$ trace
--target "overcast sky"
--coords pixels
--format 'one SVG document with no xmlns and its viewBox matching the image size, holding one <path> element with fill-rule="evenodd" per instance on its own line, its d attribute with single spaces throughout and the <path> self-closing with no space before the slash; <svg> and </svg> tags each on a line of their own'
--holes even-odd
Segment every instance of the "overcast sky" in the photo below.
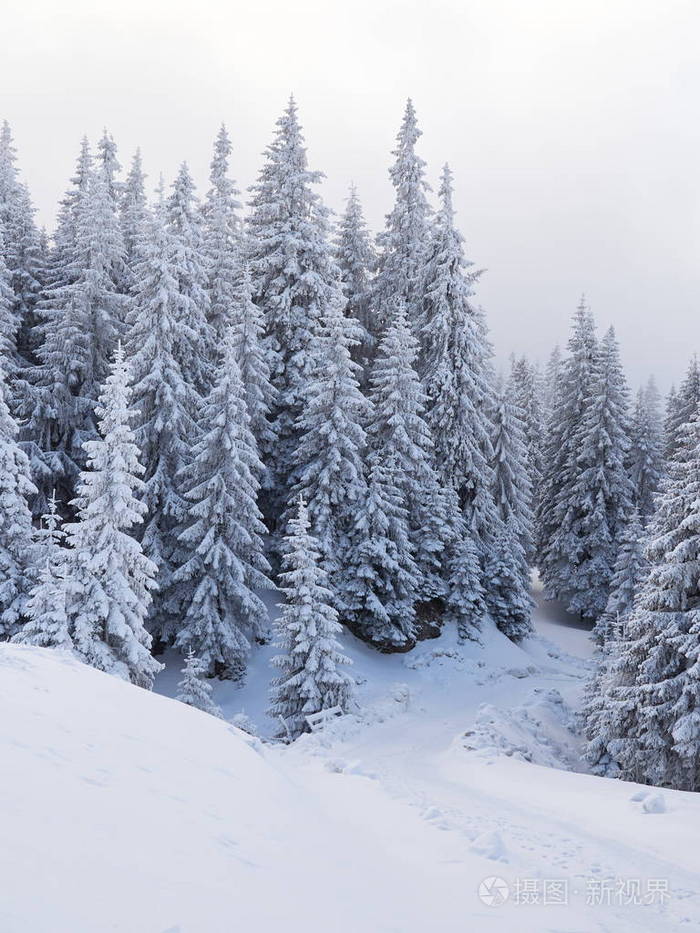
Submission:
<svg viewBox="0 0 700 933">
<path fill-rule="evenodd" d="M 545 360 L 554 342 L 566 342 L 570 316 L 584 290 L 601 326 L 616 325 L 633 385 L 655 372 L 664 390 L 683 373 L 690 354 L 700 347 L 700 2 L 689 0 L 427 0 L 420 2 L 304 0 L 113 0 L 4 0 L 1 13 L 0 112 L 12 125 L 24 173 L 43 221 L 50 226 L 85 132 L 94 141 L 106 125 L 116 139 L 123 165 L 140 144 L 152 183 L 162 169 L 169 181 L 181 159 L 189 161 L 203 194 L 213 138 L 223 119 L 234 141 L 233 173 L 242 187 L 253 182 L 276 120 L 291 90 L 297 96 L 312 165 L 328 174 L 323 193 L 332 208 L 340 210 L 350 180 L 358 185 L 370 223 L 378 229 L 393 199 L 387 171 L 406 96 L 413 97 L 424 134 L 420 147 L 435 188 L 441 164 L 449 160 L 455 174 L 458 215 L 471 259 L 487 269 L 479 289 L 500 361 L 514 350 Z"/>
</svg>

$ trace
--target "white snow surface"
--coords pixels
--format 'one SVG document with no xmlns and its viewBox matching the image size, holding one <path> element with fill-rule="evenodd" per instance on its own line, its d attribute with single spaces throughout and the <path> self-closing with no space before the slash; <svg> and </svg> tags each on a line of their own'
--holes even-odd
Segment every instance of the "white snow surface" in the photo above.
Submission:
<svg viewBox="0 0 700 933">
<path fill-rule="evenodd" d="M 649 788 L 585 774 L 573 723 L 593 647 L 586 629 L 555 606 L 540 604 L 536 614 L 537 635 L 517 647 L 487 626 L 480 642 L 460 646 L 449 632 L 406 655 L 381 656 L 347 635 L 342 646 L 353 658 L 361 710 L 288 747 L 255 739 L 225 722 L 87 667 L 58 651 L 9 645 L 0 646 L 0 781 L 3 805 L 0 850 L 0 932 L 7 933 L 224 933 L 235 930 L 352 933 L 450 931 L 531 931 L 539 933 L 585 933 L 695 929 L 700 922 L 699 795 Z M 272 646 L 256 651 L 244 687 L 218 683 L 213 694 L 227 717 L 244 711 L 263 737 L 274 728 L 264 715 Z M 175 691 L 182 660 L 171 654 L 155 688 L 165 694 Z M 493 889 L 492 878 L 502 878 L 509 896 L 505 904 L 490 906 L 478 894 Z M 567 904 L 543 904 L 545 884 L 567 882 Z M 654 886 L 662 892 L 643 905 L 624 902 L 638 881 L 642 897 Z M 527 886 L 538 893 L 523 903 Z"/>
</svg>

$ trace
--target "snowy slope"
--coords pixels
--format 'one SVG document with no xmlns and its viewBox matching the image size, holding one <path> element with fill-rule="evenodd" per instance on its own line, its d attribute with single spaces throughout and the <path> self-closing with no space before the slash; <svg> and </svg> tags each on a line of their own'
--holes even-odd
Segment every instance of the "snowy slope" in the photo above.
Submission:
<svg viewBox="0 0 700 933">
<path fill-rule="evenodd" d="M 700 924 L 697 840 L 700 823 L 698 795 L 663 791 L 664 812 L 644 812 L 645 800 L 631 800 L 637 790 L 654 799 L 648 789 L 565 770 L 580 767 L 577 739 L 569 727 L 591 651 L 587 633 L 573 620 L 539 611 L 540 635 L 519 649 L 488 628 L 480 645 L 457 646 L 448 634 L 405 656 L 381 657 L 349 637 L 345 645 L 354 657 L 365 721 L 348 718 L 321 735 L 303 737 L 292 748 L 260 744 L 220 721 L 97 672 L 55 652 L 4 645 L 0 647 L 0 743 L 3 813 L 0 852 L 0 931 L 6 933 L 217 933 L 230 930 L 351 931 L 511 931 L 673 931 Z M 262 726 L 269 648 L 260 650 L 245 688 L 218 687 L 229 714 L 243 707 Z M 668 883 L 669 891 L 647 905 L 586 903 L 604 894 L 606 882 Z M 478 896 L 479 884 L 495 875 L 510 885 L 508 902 L 493 907 Z M 568 883 L 568 905 L 542 905 L 545 880 Z M 519 903 L 525 883 L 537 889 L 539 903 Z M 178 678 L 176 668 L 163 674 L 158 689 L 169 690 Z"/>
</svg>

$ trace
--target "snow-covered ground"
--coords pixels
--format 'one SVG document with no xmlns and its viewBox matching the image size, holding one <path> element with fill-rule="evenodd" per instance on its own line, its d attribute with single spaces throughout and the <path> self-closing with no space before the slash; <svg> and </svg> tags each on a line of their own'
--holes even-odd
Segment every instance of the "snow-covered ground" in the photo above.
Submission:
<svg viewBox="0 0 700 933">
<path fill-rule="evenodd" d="M 55 652 L 4 645 L 0 650 L 0 786 L 4 803 L 0 849 L 0 932 L 9 933 L 223 933 L 233 930 L 350 931 L 555 931 L 559 933 L 642 930 L 663 933 L 700 925 L 699 796 L 644 788 L 585 774 L 571 725 L 592 650 L 587 630 L 556 607 L 539 605 L 536 615 L 537 635 L 518 648 L 489 628 L 480 643 L 460 647 L 449 633 L 405 655 L 380 656 L 349 636 L 343 642 L 353 659 L 363 711 L 289 747 L 259 743 L 220 721 L 92 670 Z M 257 650 L 245 686 L 217 685 L 216 698 L 229 716 L 244 709 L 264 735 L 273 725 L 264 717 L 271 648 Z M 172 658 L 156 689 L 172 694 L 179 676 L 177 659 Z"/>
</svg>

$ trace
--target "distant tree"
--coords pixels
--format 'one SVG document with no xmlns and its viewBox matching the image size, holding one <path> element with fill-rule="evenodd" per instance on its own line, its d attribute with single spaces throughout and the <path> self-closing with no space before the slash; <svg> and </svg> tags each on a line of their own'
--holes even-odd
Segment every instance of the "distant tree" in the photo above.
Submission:
<svg viewBox="0 0 700 933">
<path fill-rule="evenodd" d="M 691 360 L 685 377 L 678 390 L 669 396 L 665 424 L 665 456 L 667 461 L 672 461 L 681 443 L 679 434 L 694 415 L 700 405 L 700 369 L 697 358 L 694 356 Z"/>
<path fill-rule="evenodd" d="M 663 472 L 663 432 L 658 393 L 654 382 L 651 378 L 646 386 L 638 391 L 630 428 L 630 442 L 629 469 L 634 489 L 634 500 L 642 525 L 646 526 L 654 510 L 656 497 Z"/>
</svg>

